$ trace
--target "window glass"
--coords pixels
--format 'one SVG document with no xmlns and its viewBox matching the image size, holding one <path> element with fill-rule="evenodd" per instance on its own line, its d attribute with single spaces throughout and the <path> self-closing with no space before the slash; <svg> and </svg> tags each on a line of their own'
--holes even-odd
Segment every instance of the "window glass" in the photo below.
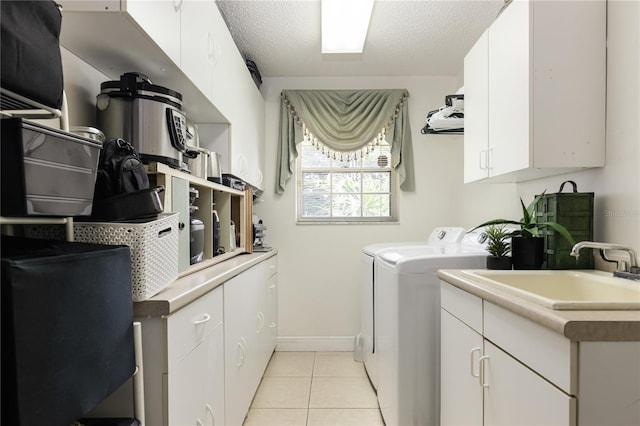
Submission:
<svg viewBox="0 0 640 426">
<path fill-rule="evenodd" d="M 391 167 L 390 147 L 385 140 L 376 146 L 352 153 L 331 152 L 328 156 L 329 151 L 306 141 L 298 145 L 297 176 L 298 222 L 380 222 L 396 220 L 396 210 L 394 206 L 394 172 Z"/>
</svg>

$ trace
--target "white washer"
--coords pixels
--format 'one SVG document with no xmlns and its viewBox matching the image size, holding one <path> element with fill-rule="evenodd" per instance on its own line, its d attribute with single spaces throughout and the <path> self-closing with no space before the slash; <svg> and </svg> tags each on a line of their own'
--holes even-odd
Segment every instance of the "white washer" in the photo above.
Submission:
<svg viewBox="0 0 640 426">
<path fill-rule="evenodd" d="M 440 284 L 436 270 L 450 268 L 484 268 L 486 264 L 486 235 L 480 231 L 465 235 L 460 245 L 445 247 L 407 247 L 389 248 L 378 251 L 376 257 L 376 272 L 375 337 L 378 368 L 377 392 L 379 404 L 386 426 L 412 425 L 417 426 L 438 425 L 440 421 L 439 411 L 440 365 Z"/>
<path fill-rule="evenodd" d="M 386 249 L 408 247 L 423 248 L 430 250 L 436 247 L 451 247 L 459 245 L 465 234 L 465 228 L 459 227 L 437 227 L 430 234 L 426 241 L 380 243 L 364 246 L 361 265 L 362 271 L 361 292 L 362 296 L 361 305 L 361 331 L 356 337 L 354 344 L 354 360 L 363 362 L 373 387 L 377 389 L 378 383 L 378 374 L 375 335 L 375 302 L 376 294 L 375 261 L 377 253 Z"/>
</svg>

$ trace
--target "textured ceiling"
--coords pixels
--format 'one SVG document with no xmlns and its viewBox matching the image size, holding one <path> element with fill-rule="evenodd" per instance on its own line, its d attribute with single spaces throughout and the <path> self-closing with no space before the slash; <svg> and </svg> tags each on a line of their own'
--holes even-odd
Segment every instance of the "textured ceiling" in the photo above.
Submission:
<svg viewBox="0 0 640 426">
<path fill-rule="evenodd" d="M 232 35 L 242 55 L 254 61 L 263 77 L 290 76 L 388 76 L 411 75 L 457 75 L 462 69 L 464 55 L 495 18 L 505 0 L 376 0 L 366 41 L 364 53 L 355 58 L 340 59 L 325 57 L 321 54 L 320 0 L 217 0 L 218 6 L 226 20 Z"/>
</svg>

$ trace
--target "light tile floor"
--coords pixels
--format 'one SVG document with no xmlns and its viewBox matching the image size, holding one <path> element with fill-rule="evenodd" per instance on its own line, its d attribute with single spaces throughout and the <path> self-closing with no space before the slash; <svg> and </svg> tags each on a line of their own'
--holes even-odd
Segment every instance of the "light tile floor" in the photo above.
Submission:
<svg viewBox="0 0 640 426">
<path fill-rule="evenodd" d="M 384 425 L 378 406 L 376 396 L 367 376 L 362 363 L 353 361 L 352 352 L 274 352 L 243 426 L 380 426 Z"/>
</svg>

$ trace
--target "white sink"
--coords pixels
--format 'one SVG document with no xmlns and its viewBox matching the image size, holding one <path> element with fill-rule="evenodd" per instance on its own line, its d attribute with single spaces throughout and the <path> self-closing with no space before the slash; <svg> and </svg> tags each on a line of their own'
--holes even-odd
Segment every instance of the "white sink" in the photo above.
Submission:
<svg viewBox="0 0 640 426">
<path fill-rule="evenodd" d="M 587 271 L 565 270 L 560 271 L 540 270 L 504 271 L 484 270 L 467 270 L 462 273 L 482 282 L 549 308 L 557 310 L 640 310 L 640 282 L 613 277 L 612 274 L 599 271 Z"/>
</svg>

